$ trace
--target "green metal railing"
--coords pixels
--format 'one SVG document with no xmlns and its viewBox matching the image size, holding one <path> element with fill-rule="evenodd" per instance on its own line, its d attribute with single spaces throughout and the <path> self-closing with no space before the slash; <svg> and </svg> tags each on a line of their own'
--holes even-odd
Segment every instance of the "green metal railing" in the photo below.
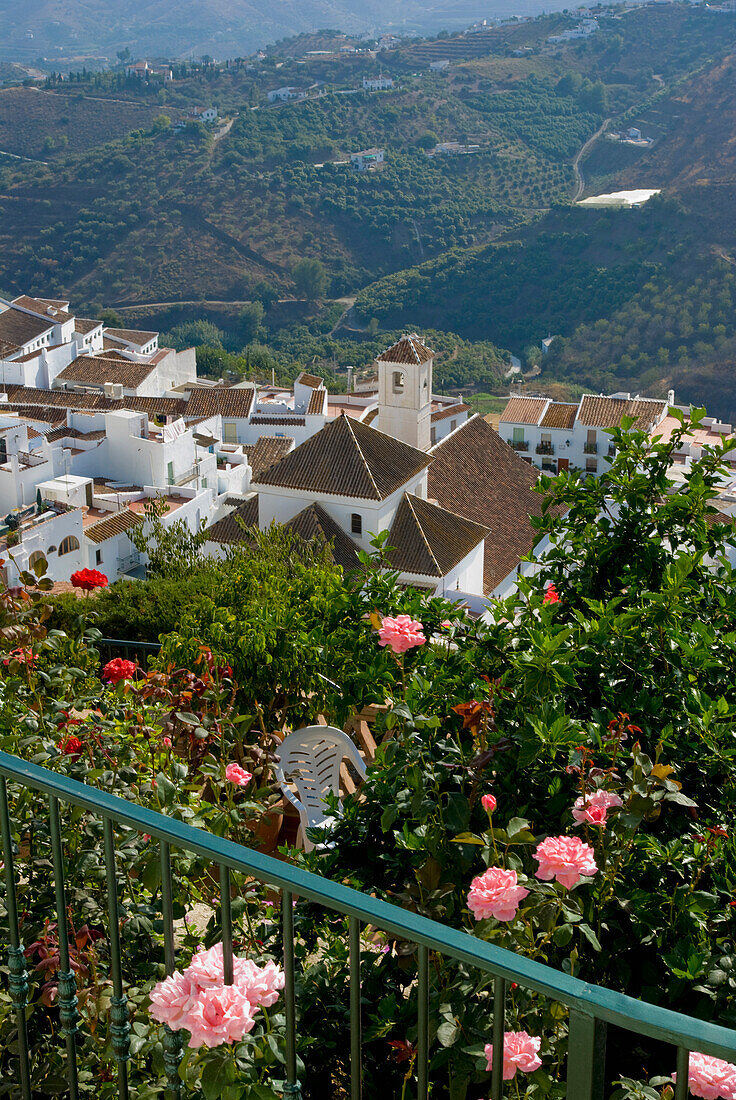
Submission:
<svg viewBox="0 0 736 1100">
<path fill-rule="evenodd" d="M 20 1092 L 23 1100 L 32 1100 L 26 1018 L 28 982 L 16 903 L 12 826 L 9 814 L 7 780 L 47 795 L 60 949 L 59 998 L 61 1028 L 66 1040 L 69 1095 L 77 1100 L 76 1036 L 78 1018 L 74 976 L 70 966 L 60 804 L 72 804 L 98 816 L 103 821 L 112 982 L 111 1035 L 118 1068 L 118 1090 L 121 1100 L 128 1100 L 129 1021 L 121 964 L 114 826 L 123 825 L 157 839 L 160 846 L 165 967 L 168 974 L 175 969 L 171 847 L 201 855 L 219 866 L 225 981 L 232 981 L 231 871 L 240 872 L 280 889 L 285 976 L 286 1058 L 285 1098 L 302 1096 L 297 1073 L 293 896 L 297 895 L 349 917 L 351 1100 L 361 1100 L 361 1031 L 360 924 L 368 924 L 418 945 L 417 1008 L 417 1100 L 427 1100 L 429 1083 L 429 951 L 469 964 L 494 978 L 492 1100 L 501 1100 L 505 997 L 510 981 L 569 1007 L 569 1049 L 567 1065 L 567 1100 L 597 1100 L 603 1095 L 606 1031 L 608 1023 L 677 1047 L 675 1100 L 686 1099 L 690 1050 L 736 1061 L 736 1031 L 687 1016 L 588 983 L 434 921 L 221 838 L 0 751 L 0 811 L 9 933 L 10 994 L 17 1014 Z M 177 1070 L 183 1053 L 180 1033 L 166 1030 L 164 1044 L 169 1098 L 181 1100 L 183 1085 Z"/>
</svg>

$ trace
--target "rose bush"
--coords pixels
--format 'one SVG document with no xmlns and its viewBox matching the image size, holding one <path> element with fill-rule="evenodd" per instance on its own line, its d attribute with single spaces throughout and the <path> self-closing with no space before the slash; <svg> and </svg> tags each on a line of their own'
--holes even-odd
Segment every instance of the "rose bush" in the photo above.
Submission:
<svg viewBox="0 0 736 1100">
<path fill-rule="evenodd" d="M 320 854 L 283 853 L 307 867 L 591 981 L 723 1023 L 736 1019 L 736 966 L 733 944 L 733 840 L 728 826 L 736 781 L 732 727 L 736 714 L 736 588 L 724 552 L 733 535 L 710 506 L 719 474 L 717 452 L 692 466 L 683 492 L 670 492 L 666 474 L 676 442 L 660 445 L 631 430 L 613 435 L 619 452 L 607 476 L 583 483 L 566 476 L 543 485 L 550 501 L 539 530 L 552 544 L 539 569 L 484 620 L 473 620 L 449 603 L 400 586 L 385 566 L 385 537 L 356 576 L 344 579 L 323 550 L 272 532 L 220 565 L 216 584 L 184 615 L 156 665 L 111 688 L 101 683 L 89 613 L 55 631 L 44 575 L 24 574 L 20 589 L 0 596 L 2 747 L 217 834 L 248 843 L 273 745 L 284 731 L 322 716 L 336 725 L 374 703 L 377 756 L 358 799 L 346 798 L 332 848 Z M 219 895 L 211 868 L 195 855 L 173 853 L 178 979 L 170 982 L 168 1009 L 198 1044 L 182 1069 L 189 1090 L 211 1096 L 278 1096 L 284 1057 L 283 1018 L 236 989 L 223 993 L 216 956 L 206 954 L 219 942 Z M 77 811 L 64 824 L 84 1089 L 111 1100 L 115 1089 L 108 1027 L 111 988 L 99 822 Z M 162 1093 L 165 1072 L 160 1028 L 150 1011 L 153 991 L 163 982 L 160 861 L 157 843 L 119 828 L 116 833 L 122 912 L 121 932 L 133 1030 L 131 1080 L 144 1098 Z M 348 1076 L 348 963 L 344 920 L 301 900 L 295 910 L 303 1090 L 309 1100 L 344 1092 Z M 57 1044 L 58 944 L 47 917 L 54 904 L 45 808 L 36 796 L 11 792 L 25 942 L 32 944 L 30 1025 L 36 1093 L 58 1092 L 63 1060 Z M 415 948 L 394 936 L 364 930 L 365 1095 L 399 1095 L 416 1073 Z M 492 1009 L 491 984 L 451 960 L 431 956 L 431 1077 L 436 1098 L 476 1100 L 490 1088 L 487 1049 Z M 505 1028 L 504 1065 L 528 1095 L 560 1097 L 568 1042 L 566 1012 L 521 988 L 509 989 Z M 280 951 L 278 913 L 269 891 L 234 875 L 235 952 L 263 970 Z M 638 1079 L 671 1080 L 672 1055 L 610 1036 L 607 1081 L 621 1082 L 625 1096 L 650 1096 Z M 691 1089 L 730 1089 L 732 1066 L 711 1066 L 704 1055 L 691 1063 Z M 425 641 L 397 654 L 379 638 L 383 623 L 405 616 Z M 7 991 L 0 986 L 0 1079 L 9 1077 L 13 1041 Z M 213 963 L 206 995 L 194 1012 L 187 969 L 202 955 Z M 196 923 L 195 903 L 209 916 Z"/>
</svg>

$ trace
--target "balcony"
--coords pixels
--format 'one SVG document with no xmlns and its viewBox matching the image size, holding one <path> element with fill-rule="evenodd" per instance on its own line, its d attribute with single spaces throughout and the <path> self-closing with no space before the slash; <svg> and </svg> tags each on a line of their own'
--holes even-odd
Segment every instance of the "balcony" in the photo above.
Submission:
<svg viewBox="0 0 736 1100">
<path fill-rule="evenodd" d="M 615 457 L 616 451 L 615 445 L 611 444 L 609 444 L 608 449 L 608 456 L 612 458 Z"/>
<path fill-rule="evenodd" d="M 526 452 L 529 446 L 528 441 L 512 441 L 510 445 L 516 451 L 522 452 Z"/>
<path fill-rule="evenodd" d="M 585 454 L 594 455 L 598 453 L 598 444 L 595 442 L 585 442 L 583 449 Z"/>
<path fill-rule="evenodd" d="M 176 476 L 169 476 L 168 483 L 171 486 L 182 486 L 200 477 L 200 466 L 198 463 Z"/>
<path fill-rule="evenodd" d="M 29 1021 L 29 966 L 21 939 L 23 906 L 28 893 L 29 854 L 14 832 L 15 813 L 22 800 L 36 804 L 39 824 L 35 845 L 35 890 L 43 884 L 55 893 L 54 934 L 59 946 L 59 1002 L 62 1024 L 54 1051 L 68 1084 L 67 1095 L 77 1096 L 78 1070 L 85 1070 L 87 1017 L 77 1010 L 77 989 L 85 972 L 73 969 L 75 930 L 70 921 L 75 889 L 85 869 L 65 858 L 63 829 L 69 829 L 69 806 L 74 806 L 75 826 L 98 829 L 103 841 L 95 855 L 109 914 L 102 940 L 110 955 L 109 1006 L 98 1009 L 101 1027 L 108 1016 L 113 1046 L 108 1068 L 122 1099 L 135 1095 L 146 1078 L 159 1092 L 165 1075 L 169 1097 L 183 1097 L 182 1082 L 188 1061 L 181 1031 L 166 1028 L 163 1039 L 165 1054 L 154 1067 L 139 1057 L 129 1018 L 131 1005 L 125 971 L 130 946 L 120 933 L 138 896 L 120 862 L 129 838 L 142 833 L 158 855 L 161 889 L 149 914 L 159 927 L 165 972 L 172 974 L 177 965 L 175 921 L 188 880 L 175 872 L 182 852 L 203 857 L 214 870 L 221 928 L 225 983 L 233 983 L 233 892 L 246 883 L 265 883 L 276 898 L 273 922 L 278 921 L 285 985 L 282 997 L 283 1031 L 269 1035 L 269 1049 L 277 1051 L 280 1095 L 297 1099 L 301 1094 L 300 1075 L 309 1072 L 309 1044 L 299 1043 L 297 997 L 308 978 L 301 971 L 300 930 L 295 918 L 307 903 L 345 916 L 345 964 L 329 992 L 343 1001 L 350 1029 L 343 1087 L 338 1095 L 362 1096 L 363 1025 L 370 1032 L 379 1012 L 361 991 L 361 964 L 375 966 L 375 930 L 385 931 L 415 953 L 404 952 L 416 979 L 407 985 L 406 1008 L 412 1007 L 415 1021 L 416 1100 L 427 1100 L 431 1084 L 441 1081 L 441 1071 L 430 1077 L 440 1017 L 432 993 L 440 967 L 459 959 L 472 975 L 486 981 L 494 1070 L 489 1091 L 494 1100 L 503 1098 L 504 1006 L 509 1002 L 509 982 L 548 999 L 566 1013 L 570 1037 L 565 1072 L 567 1100 L 596 1100 L 604 1094 L 600 1070 L 608 1023 L 641 1038 L 670 1043 L 678 1075 L 678 1100 L 686 1098 L 690 1051 L 699 1049 L 733 1062 L 736 1036 L 731 1029 L 597 986 L 442 923 L 246 847 L 38 765 L 0 751 L 0 832 L 3 852 L 10 983 L 10 999 L 17 1021 L 17 1040 L 11 1052 L 19 1099 L 31 1099 L 33 1057 Z M 136 1001 L 134 1029 L 145 1017 Z M 151 964 L 156 962 L 156 938 L 151 936 Z M 238 1071 L 233 1058 L 232 1084 Z"/>
<path fill-rule="evenodd" d="M 134 553 L 117 559 L 117 571 L 120 575 L 129 573 L 136 569 L 141 567 L 141 563 L 140 554 Z"/>
<path fill-rule="evenodd" d="M 536 455 L 554 455 L 554 445 L 550 442 L 540 442 L 536 447 Z"/>
</svg>

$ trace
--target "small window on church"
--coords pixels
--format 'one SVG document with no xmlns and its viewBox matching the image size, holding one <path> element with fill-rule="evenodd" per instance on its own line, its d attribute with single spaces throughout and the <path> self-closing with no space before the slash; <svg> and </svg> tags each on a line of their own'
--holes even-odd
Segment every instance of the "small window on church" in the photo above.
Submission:
<svg viewBox="0 0 736 1100">
<path fill-rule="evenodd" d="M 405 383 L 405 377 L 403 372 L 399 371 L 393 371 L 393 392 L 398 393 L 403 391 Z"/>
<path fill-rule="evenodd" d="M 351 517 L 351 532 L 355 535 L 362 535 L 362 516 L 358 513 L 353 513 Z"/>
</svg>

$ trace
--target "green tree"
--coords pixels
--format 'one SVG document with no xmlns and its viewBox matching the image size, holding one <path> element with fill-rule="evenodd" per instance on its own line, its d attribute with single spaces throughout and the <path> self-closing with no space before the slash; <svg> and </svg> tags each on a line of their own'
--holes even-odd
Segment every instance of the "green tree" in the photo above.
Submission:
<svg viewBox="0 0 736 1100">
<path fill-rule="evenodd" d="M 265 312 L 263 304 L 259 301 L 253 301 L 244 306 L 238 317 L 238 331 L 243 343 L 247 344 L 257 340 L 263 335 L 264 331 L 262 324 Z"/>
<path fill-rule="evenodd" d="M 328 276 L 325 266 L 320 260 L 306 257 L 298 261 L 293 270 L 293 279 L 296 290 L 299 295 L 311 301 L 324 297 L 327 289 Z"/>
</svg>

